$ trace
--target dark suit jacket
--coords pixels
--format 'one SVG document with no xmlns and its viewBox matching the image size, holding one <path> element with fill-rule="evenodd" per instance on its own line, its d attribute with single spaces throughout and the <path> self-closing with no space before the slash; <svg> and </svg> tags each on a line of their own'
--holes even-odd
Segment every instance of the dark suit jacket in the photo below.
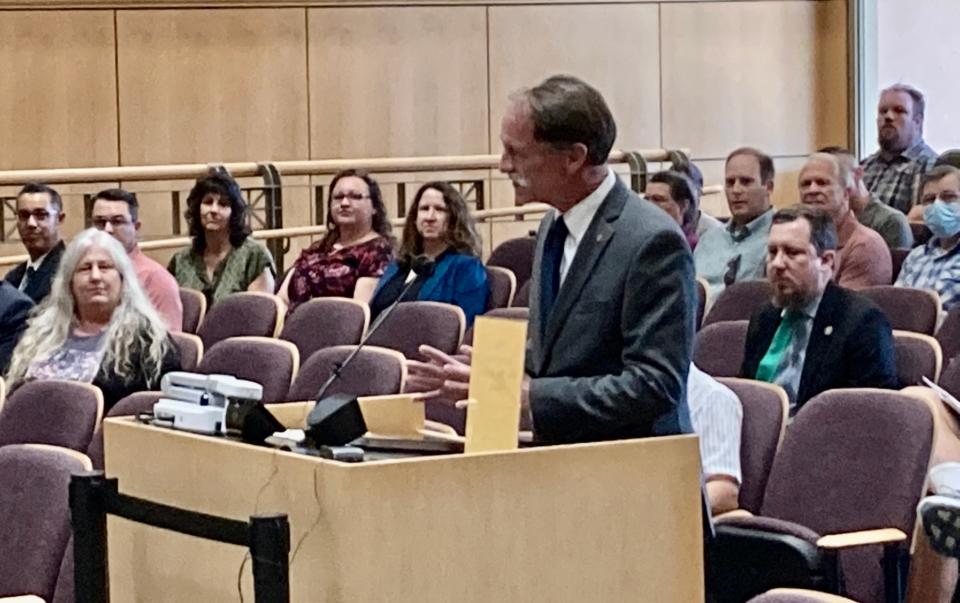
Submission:
<svg viewBox="0 0 960 603">
<path fill-rule="evenodd" d="M 838 388 L 870 387 L 894 389 L 900 386 L 896 371 L 894 342 L 891 327 L 884 315 L 871 301 L 831 282 L 826 288 L 814 321 L 807 349 L 796 401 L 798 409 L 809 399 L 826 390 Z M 752 315 L 749 325 L 741 376 L 751 379 L 755 377 L 759 364 L 768 349 L 781 320 L 781 310 L 769 303 Z"/>
<path fill-rule="evenodd" d="M 540 320 L 540 271 L 544 241 L 557 213 L 551 212 L 542 221 L 539 229 L 530 293 L 530 316 L 526 371 L 531 377 L 530 400 L 535 436 L 543 442 L 583 442 L 691 432 L 685 392 L 694 335 L 695 284 L 692 256 L 680 228 L 658 207 L 639 198 L 619 180 L 602 203 L 579 245 L 546 325 Z"/>
<path fill-rule="evenodd" d="M 46 256 L 34 275 L 28 282 L 26 288 L 23 292 L 36 303 L 40 303 L 50 292 L 53 279 L 58 269 L 61 257 L 65 249 L 65 243 L 61 240 Z M 27 263 L 25 262 L 16 266 L 6 274 L 5 280 L 18 289 L 25 274 Z"/>
<path fill-rule="evenodd" d="M 28 315 L 34 304 L 30 298 L 5 281 L 0 281 L 0 374 L 5 373 L 15 347 L 20 337 L 26 328 Z"/>
</svg>

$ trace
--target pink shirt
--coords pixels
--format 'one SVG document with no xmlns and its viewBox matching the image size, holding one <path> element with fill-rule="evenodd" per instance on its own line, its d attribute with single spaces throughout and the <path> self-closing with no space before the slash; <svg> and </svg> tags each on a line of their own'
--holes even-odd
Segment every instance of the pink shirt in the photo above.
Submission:
<svg viewBox="0 0 960 603">
<path fill-rule="evenodd" d="M 837 227 L 838 237 L 838 258 L 834 281 L 840 286 L 852 289 L 860 289 L 872 286 L 892 284 L 892 262 L 889 249 L 881 236 L 873 230 L 859 223 L 851 210 Z"/>
<path fill-rule="evenodd" d="M 182 328 L 182 305 L 179 292 L 179 285 L 173 276 L 160 264 L 142 253 L 139 248 L 135 248 L 129 255 L 141 285 L 155 308 L 166 323 L 170 332 L 180 332 Z"/>
</svg>

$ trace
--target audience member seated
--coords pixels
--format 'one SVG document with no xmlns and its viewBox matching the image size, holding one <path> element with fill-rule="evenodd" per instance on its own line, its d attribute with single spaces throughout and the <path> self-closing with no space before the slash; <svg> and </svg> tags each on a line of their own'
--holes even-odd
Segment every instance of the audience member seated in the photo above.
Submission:
<svg viewBox="0 0 960 603">
<path fill-rule="evenodd" d="M 138 232 L 142 226 L 138 218 L 138 201 L 135 194 L 122 189 L 108 189 L 100 192 L 95 196 L 91 214 L 91 220 L 94 227 L 111 235 L 123 246 L 131 260 L 141 286 L 156 310 L 164 320 L 169 330 L 175 332 L 182 331 L 183 309 L 177 281 L 173 277 L 162 265 L 142 253 L 138 244 Z"/>
<path fill-rule="evenodd" d="M 15 347 L 27 325 L 27 318 L 34 305 L 31 299 L 7 282 L 0 280 L 0 374 L 6 371 Z"/>
<path fill-rule="evenodd" d="M 894 249 L 910 249 L 913 245 L 913 235 L 907 217 L 901 212 L 883 203 L 879 202 L 873 194 L 869 192 L 863 178 L 864 171 L 862 166 L 857 165 L 855 157 L 848 151 L 842 147 L 832 146 L 819 150 L 828 153 L 851 166 L 854 184 L 850 197 L 850 206 L 859 222 L 865 226 L 875 231 L 882 237 L 889 248 Z"/>
<path fill-rule="evenodd" d="M 740 400 L 732 390 L 720 383 L 691 363 L 687 381 L 687 399 L 693 430 L 700 438 L 700 450 L 703 476 L 711 511 L 714 515 L 738 508 L 739 487 L 741 482 L 740 449 L 743 410 Z"/>
<path fill-rule="evenodd" d="M 207 298 L 208 308 L 230 294 L 245 291 L 273 293 L 276 273 L 272 257 L 264 246 L 252 239 L 247 221 L 247 207 L 237 183 L 227 175 L 218 173 L 198 179 L 189 194 L 185 216 L 192 241 L 191 247 L 178 251 L 171 259 L 168 268 L 180 286 L 202 291 Z"/>
<path fill-rule="evenodd" d="M 354 297 L 359 278 L 379 278 L 393 257 L 393 244 L 391 228 L 378 182 L 365 172 L 356 170 L 346 170 L 338 173 L 330 183 L 326 225 L 327 233 L 322 239 L 303 250 L 281 286 L 278 295 L 288 306 L 290 313 L 299 305 L 315 297 Z M 359 295 L 364 301 L 368 301 L 372 289 L 365 295 Z"/>
<path fill-rule="evenodd" d="M 939 296 L 944 310 L 948 311 L 960 301 L 960 256 L 957 251 L 960 240 L 960 170 L 946 164 L 934 168 L 923 176 L 921 187 L 921 202 L 924 214 L 924 221 L 933 234 L 933 238 L 925 244 L 912 250 L 905 260 L 895 285 L 900 286 L 935 290 Z"/>
<path fill-rule="evenodd" d="M 810 156 L 799 175 L 799 190 L 802 204 L 822 208 L 831 218 L 837 231 L 837 248 L 834 279 L 839 286 L 855 289 L 878 285 L 888 285 L 892 283 L 892 261 L 888 248 L 879 234 L 858 222 L 850 206 L 850 198 L 854 193 L 853 162 L 848 158 L 822 153 L 817 153 Z"/>
<path fill-rule="evenodd" d="M 895 208 L 906 214 L 910 211 L 915 199 L 915 186 L 922 174 L 932 167 L 938 155 L 923 141 L 924 96 L 920 91 L 908 85 L 896 84 L 882 91 L 879 99 L 877 121 L 879 150 L 863 162 L 864 180 L 870 192 L 882 202 Z"/>
<path fill-rule="evenodd" d="M 892 330 L 884 314 L 869 301 L 831 282 L 837 251 L 837 232 L 828 213 L 815 207 L 801 205 L 777 211 L 773 217 L 768 248 L 767 273 L 773 289 L 773 300 L 754 314 L 749 325 L 741 376 L 778 384 L 785 389 L 790 400 L 792 416 L 810 398 L 828 389 L 851 387 L 894 388 L 898 386 Z"/>
<path fill-rule="evenodd" d="M 48 301 L 40 308 L 15 349 L 7 375 L 12 390 L 25 381 L 49 379 L 63 379 L 91 383 L 102 389 L 106 410 L 122 398 L 137 391 L 158 389 L 161 375 L 180 368 L 178 353 L 162 319 L 150 303 L 140 285 L 131 262 L 121 245 L 109 235 L 95 229 L 88 229 L 79 234 L 66 249 Z"/>
<path fill-rule="evenodd" d="M 705 233 L 710 230 L 723 227 L 725 225 L 721 221 L 700 209 L 700 203 L 703 193 L 704 180 L 701 170 L 692 162 L 688 160 L 685 164 L 674 169 L 683 173 L 690 179 L 694 186 L 694 192 L 696 199 L 697 210 L 695 218 L 697 239 L 702 239 Z"/>
<path fill-rule="evenodd" d="M 694 185 L 686 175 L 677 171 L 670 170 L 656 173 L 649 178 L 646 187 L 644 197 L 662 209 L 675 220 L 682 230 L 691 250 L 695 249 L 698 240 L 696 219 L 699 211 Z"/>
<path fill-rule="evenodd" d="M 771 158 L 758 150 L 750 148 L 740 148 L 728 155 L 725 166 L 724 189 L 732 218 L 725 227 L 707 232 L 700 240 L 694 255 L 697 276 L 705 278 L 710 288 L 709 297 L 713 297 L 727 286 L 739 281 L 764 278 L 764 261 L 772 211 L 769 199 L 774 187 L 774 165 Z"/>
<path fill-rule="evenodd" d="M 5 279 L 38 304 L 49 294 L 52 282 L 64 250 L 64 244 L 61 239 L 60 228 L 64 220 L 63 202 L 58 192 L 47 185 L 36 183 L 29 183 L 23 187 L 17 196 L 16 203 L 17 230 L 29 256 L 29 260 L 17 265 L 6 274 Z"/>
<path fill-rule="evenodd" d="M 371 321 L 399 297 L 403 288 L 413 280 L 412 286 L 401 300 L 436 301 L 456 305 L 464 310 L 468 328 L 476 316 L 486 311 L 489 288 L 486 271 L 479 257 L 481 253 L 481 240 L 464 200 L 458 191 L 445 182 L 428 182 L 419 189 L 407 214 L 398 259 L 390 264 L 386 269 L 371 302 Z M 416 276 L 411 269 L 413 257 L 423 254 L 436 260 L 436 267 L 432 275 L 426 278 Z"/>
</svg>

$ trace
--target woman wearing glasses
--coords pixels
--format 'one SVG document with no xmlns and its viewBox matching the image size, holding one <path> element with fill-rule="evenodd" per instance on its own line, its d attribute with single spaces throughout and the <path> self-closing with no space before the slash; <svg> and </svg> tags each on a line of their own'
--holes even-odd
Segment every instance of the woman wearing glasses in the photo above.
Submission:
<svg viewBox="0 0 960 603">
<path fill-rule="evenodd" d="M 227 175 L 218 173 L 198 179 L 188 197 L 185 215 L 192 241 L 191 246 L 176 253 L 167 267 L 181 287 L 195 289 L 203 292 L 210 307 L 232 293 L 247 291 L 273 293 L 276 273 L 272 257 L 264 246 L 250 238 L 251 231 L 247 223 L 247 206 L 235 181 Z"/>
<path fill-rule="evenodd" d="M 331 182 L 326 224 L 327 232 L 323 238 L 304 250 L 294 264 L 280 288 L 278 296 L 288 304 L 289 312 L 293 312 L 297 306 L 315 297 L 355 297 L 368 300 L 376 281 L 393 258 L 393 243 L 390 226 L 379 185 L 368 173 L 357 170 L 345 170 L 338 173 Z M 360 279 L 369 284 L 366 291 L 357 290 Z"/>
</svg>

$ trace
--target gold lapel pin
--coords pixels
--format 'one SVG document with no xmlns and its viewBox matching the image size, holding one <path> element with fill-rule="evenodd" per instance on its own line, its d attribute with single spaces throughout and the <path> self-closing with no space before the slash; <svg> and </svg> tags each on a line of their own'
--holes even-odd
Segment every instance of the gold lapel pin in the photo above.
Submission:
<svg viewBox="0 0 960 603">
<path fill-rule="evenodd" d="M 833 331 L 833 326 L 827 326 L 824 330 L 824 336 L 828 336 L 832 335 Z"/>
</svg>

